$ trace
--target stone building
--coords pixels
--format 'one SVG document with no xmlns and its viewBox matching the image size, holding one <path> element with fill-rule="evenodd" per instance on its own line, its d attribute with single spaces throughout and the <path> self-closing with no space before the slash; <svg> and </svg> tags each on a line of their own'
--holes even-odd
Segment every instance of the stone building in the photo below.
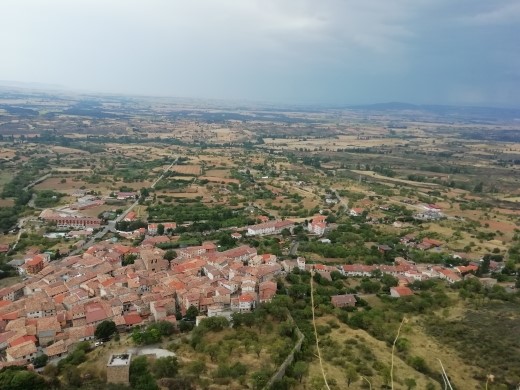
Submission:
<svg viewBox="0 0 520 390">
<path fill-rule="evenodd" d="M 130 353 L 123 354 L 112 354 L 109 359 L 107 366 L 107 383 L 119 383 L 129 385 L 129 375 L 130 365 L 132 354 Z"/>
</svg>

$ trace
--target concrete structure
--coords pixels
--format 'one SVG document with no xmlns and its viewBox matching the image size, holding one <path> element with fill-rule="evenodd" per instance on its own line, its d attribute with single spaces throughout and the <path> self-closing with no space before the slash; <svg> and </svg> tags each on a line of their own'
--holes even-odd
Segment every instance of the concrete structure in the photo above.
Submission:
<svg viewBox="0 0 520 390">
<path fill-rule="evenodd" d="M 129 385 L 129 376 L 130 364 L 132 355 L 130 352 L 125 354 L 112 354 L 108 360 L 107 369 L 107 383 L 119 383 Z"/>
<path fill-rule="evenodd" d="M 287 220 L 279 220 L 277 221 L 271 221 L 255 225 L 249 226 L 247 232 L 247 236 L 260 236 L 274 234 L 280 234 L 284 228 L 292 231 L 295 225 L 293 221 Z"/>
</svg>

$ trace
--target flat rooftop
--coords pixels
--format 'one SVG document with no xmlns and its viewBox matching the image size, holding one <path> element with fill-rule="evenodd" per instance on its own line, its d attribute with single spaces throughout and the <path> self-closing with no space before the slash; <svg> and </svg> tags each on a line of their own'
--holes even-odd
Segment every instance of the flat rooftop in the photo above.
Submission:
<svg viewBox="0 0 520 390">
<path fill-rule="evenodd" d="M 131 358 L 132 353 L 126 353 L 122 354 L 112 354 L 109 359 L 107 366 L 125 366 L 130 364 Z"/>
</svg>

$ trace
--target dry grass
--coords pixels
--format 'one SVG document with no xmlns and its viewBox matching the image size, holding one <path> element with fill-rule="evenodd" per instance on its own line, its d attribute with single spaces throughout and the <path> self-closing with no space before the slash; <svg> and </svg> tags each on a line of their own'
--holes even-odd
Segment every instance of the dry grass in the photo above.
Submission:
<svg viewBox="0 0 520 390">
<path fill-rule="evenodd" d="M 14 206 L 15 202 L 14 199 L 10 198 L 5 198 L 7 199 L 0 199 L 0 207 L 10 207 Z"/>
<path fill-rule="evenodd" d="M 199 165 L 176 165 L 171 168 L 172 172 L 176 172 L 187 175 L 197 176 L 201 174 L 201 169 Z"/>
<path fill-rule="evenodd" d="M 356 339 L 358 343 L 362 344 L 370 349 L 374 355 L 376 360 L 384 364 L 389 367 L 391 362 L 391 348 L 385 342 L 375 339 L 366 332 L 362 330 L 354 330 L 344 324 L 340 324 L 339 328 L 333 329 L 329 335 L 331 339 L 335 341 L 342 347 L 344 346 L 346 341 L 350 339 Z M 400 358 L 396 355 L 394 373 L 396 390 L 406 389 L 403 383 L 405 378 L 414 378 L 417 383 L 417 389 L 422 389 L 426 388 L 426 384 L 431 381 L 428 377 L 416 371 Z M 347 383 L 344 368 L 333 364 L 325 358 L 324 367 L 328 380 L 335 380 L 339 389 L 347 389 Z M 373 389 L 381 388 L 383 384 L 383 379 L 382 374 L 374 370 L 374 375 L 368 378 L 372 384 Z M 310 385 L 313 377 L 320 376 L 317 358 L 311 364 L 306 386 Z M 351 390 L 365 389 L 364 384 L 361 379 L 350 385 Z M 335 318 L 331 316 L 327 316 L 317 319 L 317 325 L 326 325 L 328 320 L 329 321 Z M 406 332 L 402 337 L 408 337 Z M 344 363 L 350 363 L 346 361 Z"/>
<path fill-rule="evenodd" d="M 221 178 L 225 178 L 229 177 L 230 173 L 229 169 L 210 169 L 205 172 L 206 177 L 207 176 Z"/>
</svg>

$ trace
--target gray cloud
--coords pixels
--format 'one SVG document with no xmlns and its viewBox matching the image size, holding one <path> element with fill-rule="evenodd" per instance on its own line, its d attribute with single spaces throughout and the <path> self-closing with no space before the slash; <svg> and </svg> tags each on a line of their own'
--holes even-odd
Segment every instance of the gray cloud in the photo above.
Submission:
<svg viewBox="0 0 520 390">
<path fill-rule="evenodd" d="M 520 7 L 516 0 L 464 0 L 456 2 L 445 0 L 194 0 L 187 1 L 167 0 L 45 0 L 5 0 L 0 3 L 0 79 L 60 84 L 76 88 L 101 91 L 158 95 L 224 98 L 312 103 L 354 103 L 396 100 L 425 103 L 516 105 L 520 104 L 520 42 Z"/>
</svg>

